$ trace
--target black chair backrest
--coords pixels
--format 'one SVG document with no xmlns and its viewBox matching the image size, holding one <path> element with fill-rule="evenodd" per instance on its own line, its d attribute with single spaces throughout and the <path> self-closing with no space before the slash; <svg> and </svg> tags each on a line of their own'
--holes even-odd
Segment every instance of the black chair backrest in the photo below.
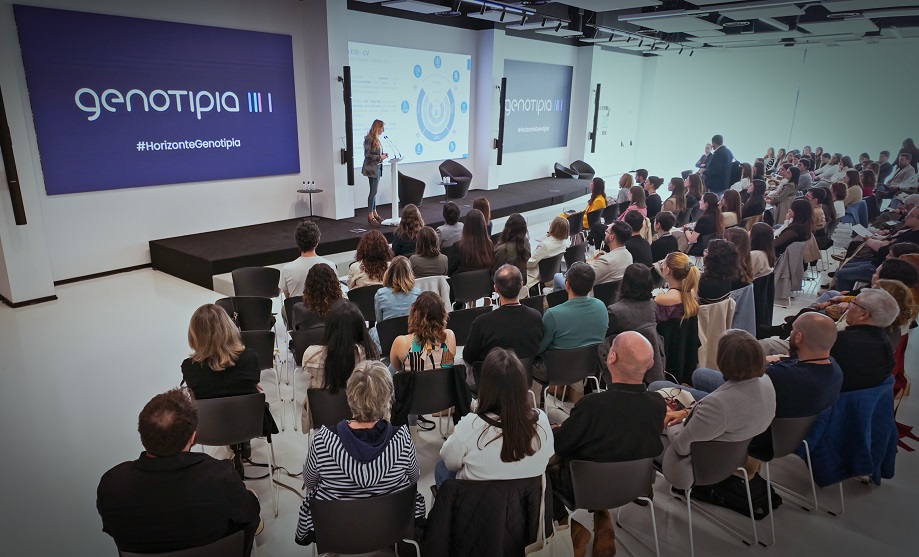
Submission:
<svg viewBox="0 0 919 557">
<path fill-rule="evenodd" d="M 605 208 L 601 209 L 597 209 L 586 214 L 588 225 L 588 229 L 599 222 Z"/>
<path fill-rule="evenodd" d="M 629 201 L 625 201 L 618 204 L 618 207 L 620 215 L 625 212 L 630 204 L 630 202 Z"/>
<path fill-rule="evenodd" d="M 540 283 L 544 283 L 553 280 L 556 273 L 560 272 L 561 268 L 561 263 L 564 253 L 560 253 L 554 256 L 542 259 L 538 261 L 539 279 Z"/>
<path fill-rule="evenodd" d="M 563 303 L 568 300 L 568 295 L 567 291 L 563 290 L 556 290 L 546 295 L 546 301 L 549 308 L 559 305 Z"/>
<path fill-rule="evenodd" d="M 289 331 L 293 329 L 293 325 L 292 321 L 293 317 L 293 307 L 298 303 L 302 303 L 302 297 L 289 297 L 284 299 L 284 303 L 283 310 L 287 325 L 287 330 Z"/>
<path fill-rule="evenodd" d="M 535 309 L 541 313 L 539 314 L 544 314 L 545 295 L 541 295 L 539 296 L 533 296 L 521 299 L 520 298 L 520 303 L 525 306 Z"/>
<path fill-rule="evenodd" d="M 873 194 L 869 196 L 864 198 L 866 205 L 868 216 L 869 221 L 877 218 L 880 214 L 880 210 L 877 199 Z"/>
<path fill-rule="evenodd" d="M 307 395 L 312 426 L 315 430 L 324 425 L 334 432 L 336 426 L 340 421 L 351 419 L 353 415 L 347 400 L 347 395 L 344 389 L 334 394 L 325 389 L 307 389 Z"/>
<path fill-rule="evenodd" d="M 569 349 L 548 350 L 541 356 L 546 367 L 549 385 L 566 385 L 582 381 L 589 376 L 595 375 L 598 370 L 598 344 L 593 344 L 577 348 Z"/>
<path fill-rule="evenodd" d="M 413 397 L 409 414 L 428 414 L 441 411 L 449 408 L 455 404 L 454 369 L 450 367 L 430 370 L 415 372 Z"/>
<path fill-rule="evenodd" d="M 586 261 L 586 250 L 589 244 L 585 242 L 580 242 L 567 248 L 564 253 L 564 258 L 566 265 L 566 269 L 571 267 L 572 264 L 576 262 L 582 262 Z"/>
<path fill-rule="evenodd" d="M 402 539 L 409 539 L 413 537 L 416 484 L 412 484 L 399 491 L 386 495 L 349 500 L 328 500 L 310 499 L 310 508 L 316 536 L 317 553 L 361 554 L 374 552 L 394 545 Z M 354 517 L 374 517 L 360 526 L 360 534 L 355 536 Z"/>
<path fill-rule="evenodd" d="M 325 327 L 317 327 L 305 329 L 290 331 L 294 352 L 295 362 L 298 367 L 302 364 L 303 356 L 306 349 L 315 344 L 321 344 L 324 335 Z"/>
<path fill-rule="evenodd" d="M 448 159 L 439 165 L 440 174 L 453 178 L 472 178 L 472 173 L 466 167 L 454 160 Z"/>
<path fill-rule="evenodd" d="M 152 554 L 148 553 L 141 554 L 119 550 L 119 557 L 242 557 L 245 553 L 245 545 L 244 530 L 239 530 L 212 543 L 202 546 L 179 550 Z"/>
<path fill-rule="evenodd" d="M 694 222 L 698 220 L 700 216 L 704 213 L 700 206 L 696 206 L 691 209 L 690 214 L 690 222 Z"/>
<path fill-rule="evenodd" d="M 260 369 L 268 369 L 274 367 L 274 359 L 275 335 L 274 331 L 241 331 L 241 339 L 243 344 L 247 347 L 255 351 L 258 357 Z"/>
<path fill-rule="evenodd" d="M 652 458 L 620 462 L 597 462 L 574 460 L 570 462 L 570 468 L 574 499 L 573 504 L 579 509 L 614 509 L 629 503 L 640 497 L 650 496 L 655 475 Z"/>
<path fill-rule="evenodd" d="M 487 269 L 475 269 L 475 270 L 459 272 L 452 275 L 449 280 L 451 285 L 451 289 L 454 295 L 455 301 L 461 303 L 473 302 L 481 298 L 490 297 L 493 290 L 490 271 Z"/>
<path fill-rule="evenodd" d="M 712 485 L 724 480 L 746 462 L 748 449 L 751 439 L 740 441 L 713 441 L 693 442 L 690 446 L 691 462 L 694 478 L 694 485 Z"/>
<path fill-rule="evenodd" d="M 807 436 L 810 431 L 817 416 L 808 416 L 810 417 L 792 418 L 774 418 L 770 428 L 772 440 L 772 450 L 773 458 L 780 458 L 788 455 L 795 451 Z"/>
<path fill-rule="evenodd" d="M 266 297 L 246 296 L 236 296 L 218 299 L 215 303 L 229 314 L 243 331 L 250 330 L 269 330 L 272 325 L 271 320 L 272 300 Z"/>
<path fill-rule="evenodd" d="M 265 411 L 265 394 L 260 392 L 254 394 L 197 400 L 198 420 L 196 443 L 207 446 L 233 445 L 249 441 L 263 435 L 263 422 Z"/>
<path fill-rule="evenodd" d="M 693 208 L 688 207 L 680 212 L 677 217 L 677 221 L 676 225 L 680 227 L 689 223 L 691 219 Z"/>
<path fill-rule="evenodd" d="M 414 204 L 419 207 L 422 205 L 425 188 L 425 184 L 422 180 L 406 175 L 398 171 L 398 192 L 399 202 L 401 206 L 408 204 Z"/>
<path fill-rule="evenodd" d="M 569 223 L 569 236 L 574 236 L 580 233 L 583 229 L 583 222 L 584 211 L 583 211 L 566 216 Z"/>
<path fill-rule="evenodd" d="M 473 321 L 478 317 L 492 311 L 492 306 L 476 307 L 454 311 L 449 313 L 447 327 L 454 332 L 457 346 L 464 346 L 468 338 Z"/>
<path fill-rule="evenodd" d="M 621 280 L 617 281 L 612 281 L 594 285 L 593 292 L 593 297 L 603 301 L 604 305 L 608 306 L 616 302 L 618 299 L 619 292 L 622 282 Z"/>
<path fill-rule="evenodd" d="M 608 225 L 617 219 L 619 215 L 619 208 L 618 204 L 614 203 L 604 208 L 602 212 L 602 217 L 605 224 Z"/>
<path fill-rule="evenodd" d="M 246 267 L 235 269 L 231 273 L 235 296 L 259 296 L 271 298 L 279 295 L 280 270 L 270 267 Z"/>
<path fill-rule="evenodd" d="M 362 287 L 356 288 L 349 290 L 347 294 L 350 301 L 354 303 L 360 310 L 365 320 L 371 323 L 375 322 L 375 306 L 374 297 L 376 293 L 383 285 L 369 285 Z"/>
<path fill-rule="evenodd" d="M 375 325 L 378 333 L 381 347 L 381 358 L 388 358 L 393 344 L 396 338 L 403 335 L 408 334 L 408 316 L 401 316 L 380 321 Z"/>
</svg>

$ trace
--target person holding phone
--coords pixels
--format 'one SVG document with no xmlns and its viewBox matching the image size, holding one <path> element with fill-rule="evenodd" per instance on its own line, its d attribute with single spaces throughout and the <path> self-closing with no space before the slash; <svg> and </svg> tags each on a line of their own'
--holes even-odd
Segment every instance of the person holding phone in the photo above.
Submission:
<svg viewBox="0 0 919 557">
<path fill-rule="evenodd" d="M 369 182 L 368 209 L 368 224 L 380 224 L 383 219 L 376 211 L 376 198 L 380 177 L 382 173 L 382 162 L 388 158 L 388 154 L 383 152 L 380 138 L 386 129 L 383 121 L 377 119 L 373 121 L 370 129 L 363 142 L 364 158 L 361 174 L 367 177 Z"/>
</svg>

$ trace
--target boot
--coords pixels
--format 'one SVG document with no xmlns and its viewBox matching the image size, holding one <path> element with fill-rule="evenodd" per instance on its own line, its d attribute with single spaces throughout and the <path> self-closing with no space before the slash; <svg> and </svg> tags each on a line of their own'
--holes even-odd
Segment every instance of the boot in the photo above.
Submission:
<svg viewBox="0 0 919 557">
<path fill-rule="evenodd" d="M 615 534 L 610 514 L 608 510 L 594 511 L 594 538 L 592 552 L 592 557 L 613 557 L 616 553 L 615 538 Z"/>
<path fill-rule="evenodd" d="M 578 522 L 574 520 L 571 520 L 571 535 L 573 547 L 573 553 L 574 557 L 585 557 L 587 546 L 591 536 L 590 531 Z"/>
</svg>

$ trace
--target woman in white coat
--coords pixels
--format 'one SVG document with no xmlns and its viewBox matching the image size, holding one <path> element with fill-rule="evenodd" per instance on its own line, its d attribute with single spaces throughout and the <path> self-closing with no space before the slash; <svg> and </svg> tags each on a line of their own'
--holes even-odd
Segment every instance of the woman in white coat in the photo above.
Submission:
<svg viewBox="0 0 919 557">
<path fill-rule="evenodd" d="M 530 259 L 527 261 L 527 280 L 526 287 L 530 288 L 538 284 L 539 280 L 539 273 L 538 264 L 541 260 L 555 256 L 564 252 L 569 245 L 569 227 L 568 220 L 562 217 L 556 217 L 550 224 L 549 230 L 544 239 L 538 241 Z"/>
</svg>

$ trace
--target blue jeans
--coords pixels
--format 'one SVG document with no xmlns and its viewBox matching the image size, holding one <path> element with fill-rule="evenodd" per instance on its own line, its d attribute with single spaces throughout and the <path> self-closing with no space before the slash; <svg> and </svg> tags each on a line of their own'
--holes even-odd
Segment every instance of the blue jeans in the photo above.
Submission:
<svg viewBox="0 0 919 557">
<path fill-rule="evenodd" d="M 842 291 L 852 290 L 856 281 L 870 282 L 876 268 L 871 261 L 865 260 L 861 260 L 847 263 L 835 273 L 836 285 L 836 289 Z"/>
<path fill-rule="evenodd" d="M 368 207 L 369 212 L 375 212 L 376 208 L 376 197 L 378 190 L 379 183 L 382 172 L 382 164 L 378 169 L 378 177 L 368 177 L 369 184 Z M 393 216 L 396 217 L 395 213 Z"/>
<path fill-rule="evenodd" d="M 565 279 L 565 275 L 562 273 L 556 273 L 554 277 L 554 290 L 564 290 Z"/>
<path fill-rule="evenodd" d="M 438 489 L 446 479 L 455 479 L 457 474 L 458 473 L 448 469 L 442 460 L 438 460 L 435 466 L 434 472 L 435 484 Z"/>
<path fill-rule="evenodd" d="M 827 302 L 832 298 L 840 295 L 840 291 L 836 290 L 829 290 L 818 296 L 818 297 L 815 303 L 816 304 Z"/>
</svg>

